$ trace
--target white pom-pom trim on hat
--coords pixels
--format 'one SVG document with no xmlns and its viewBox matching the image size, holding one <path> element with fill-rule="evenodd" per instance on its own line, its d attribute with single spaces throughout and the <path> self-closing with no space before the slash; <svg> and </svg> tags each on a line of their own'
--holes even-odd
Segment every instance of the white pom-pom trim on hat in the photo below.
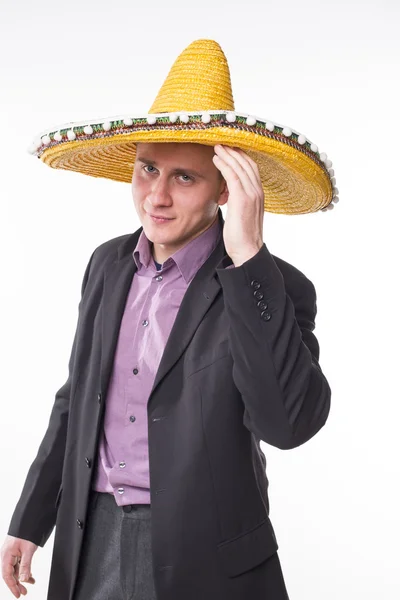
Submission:
<svg viewBox="0 0 400 600">
<path fill-rule="evenodd" d="M 226 121 L 232 123 L 236 121 L 238 116 L 246 119 L 246 124 L 250 126 L 256 125 L 257 121 L 264 122 L 263 119 L 259 119 L 253 115 L 239 114 L 233 111 L 221 111 L 217 109 L 213 111 L 203 111 L 200 115 L 203 123 L 209 123 L 211 120 L 211 114 L 225 113 Z M 199 115 L 198 112 L 186 112 L 181 113 L 171 113 L 149 114 L 146 118 L 148 124 L 156 124 L 157 120 L 157 116 L 168 116 L 171 123 L 175 123 L 179 118 L 182 123 L 189 123 L 189 115 Z M 265 128 L 272 132 L 278 127 L 282 129 L 282 134 L 289 138 L 295 132 L 298 136 L 298 143 L 302 145 L 308 141 L 305 135 L 296 133 L 292 128 L 287 127 L 268 121 L 265 124 Z M 123 121 L 124 125 L 129 126 L 133 126 L 133 119 L 129 116 L 117 116 L 112 121 Z M 91 124 L 81 122 L 77 122 L 72 125 L 79 126 L 85 125 L 83 130 L 86 135 L 90 135 L 94 132 Z M 332 166 L 332 161 L 328 161 L 325 153 L 321 153 L 320 159 L 325 162 L 327 167 Z M 103 131 L 109 131 L 111 128 L 111 121 L 107 120 L 102 125 Z M 63 137 L 58 131 L 54 136 L 54 140 L 59 141 L 63 141 Z M 312 152 L 317 153 L 318 149 L 317 145 L 309 143 Z M 38 148 L 42 145 L 48 145 L 40 140 Z M 67 134 L 68 139 L 75 139 L 75 137 L 70 138 L 71 134 Z M 72 123 L 70 123 L 62 127 L 65 128 Z"/>
<path fill-rule="evenodd" d="M 148 124 L 152 125 L 157 123 L 157 117 L 169 117 L 170 122 L 175 123 L 179 118 L 182 123 L 188 123 L 190 114 L 201 118 L 202 122 L 206 124 L 210 123 L 213 115 L 225 114 L 225 118 L 227 122 L 232 123 L 236 122 L 238 118 L 245 119 L 246 124 L 252 127 L 256 125 L 258 120 L 261 125 L 265 124 L 265 129 L 274 132 L 275 128 L 279 128 L 285 137 L 290 137 L 294 134 L 297 135 L 297 144 L 304 145 L 307 141 L 312 152 L 318 154 L 318 146 L 310 141 L 302 134 L 297 133 L 291 128 L 262 119 L 255 116 L 237 112 L 220 110 L 217 108 L 211 111 L 203 111 L 166 113 L 148 114 L 145 118 Z M 87 135 L 91 135 L 95 132 L 92 125 L 102 126 L 103 131 L 110 131 L 112 126 L 111 120 L 115 123 L 120 122 L 129 127 L 133 125 L 133 119 L 129 116 L 118 116 L 100 123 L 95 123 L 89 124 L 84 122 L 68 123 L 62 126 L 53 136 L 54 141 L 61 142 L 65 140 L 64 135 L 61 135 L 61 129 L 66 130 L 66 138 L 71 141 L 76 139 L 76 135 L 72 127 L 83 126 L 83 132 Z M 35 154 L 39 151 L 41 147 L 49 145 L 52 140 L 49 133 L 43 133 L 43 137 L 35 138 L 28 150 L 31 154 Z M 332 181 L 332 187 L 337 183 L 334 177 L 335 172 L 332 166 L 332 161 L 327 159 L 327 153 L 319 153 L 319 160 L 324 163 Z M 328 206 L 321 210 L 332 210 L 334 203 L 339 202 L 338 193 L 338 189 L 334 187 L 334 197 Z"/>
</svg>

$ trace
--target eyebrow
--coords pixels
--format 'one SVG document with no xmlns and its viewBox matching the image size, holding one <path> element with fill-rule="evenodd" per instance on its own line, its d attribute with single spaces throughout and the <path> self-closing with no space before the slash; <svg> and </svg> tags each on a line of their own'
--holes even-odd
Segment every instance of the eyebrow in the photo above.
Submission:
<svg viewBox="0 0 400 600">
<path fill-rule="evenodd" d="M 172 172 L 176 174 L 184 172 L 185 173 L 191 174 L 197 176 L 201 178 L 204 178 L 205 176 L 199 172 L 195 170 L 186 168 L 174 168 Z M 149 164 L 153 166 L 157 165 L 156 161 L 149 159 L 148 159 L 143 156 L 141 157 L 136 157 L 136 161 Z"/>
</svg>

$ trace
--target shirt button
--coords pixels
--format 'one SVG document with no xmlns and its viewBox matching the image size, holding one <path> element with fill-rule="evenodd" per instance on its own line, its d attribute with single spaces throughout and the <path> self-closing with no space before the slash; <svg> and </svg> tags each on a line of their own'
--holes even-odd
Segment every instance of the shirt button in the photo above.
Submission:
<svg viewBox="0 0 400 600">
<path fill-rule="evenodd" d="M 101 393 L 98 393 L 97 397 L 99 404 L 101 401 Z"/>
<path fill-rule="evenodd" d="M 121 461 L 119 464 L 120 467 L 123 468 L 127 465 L 126 464 L 124 461 Z"/>
<path fill-rule="evenodd" d="M 155 279 L 157 280 L 155 281 L 161 281 L 163 279 L 162 275 L 158 275 Z"/>
<path fill-rule="evenodd" d="M 130 421 L 133 422 L 136 420 L 136 417 L 132 415 L 130 417 Z"/>
<path fill-rule="evenodd" d="M 149 321 L 147 319 L 143 321 L 142 320 L 142 324 L 143 326 L 147 326 L 149 323 Z"/>
<path fill-rule="evenodd" d="M 138 373 L 138 369 L 136 368 L 133 369 L 133 374 L 137 375 Z"/>
<path fill-rule="evenodd" d="M 124 492 L 124 488 L 122 487 L 120 488 L 118 488 L 118 492 L 119 494 L 123 494 Z"/>
</svg>

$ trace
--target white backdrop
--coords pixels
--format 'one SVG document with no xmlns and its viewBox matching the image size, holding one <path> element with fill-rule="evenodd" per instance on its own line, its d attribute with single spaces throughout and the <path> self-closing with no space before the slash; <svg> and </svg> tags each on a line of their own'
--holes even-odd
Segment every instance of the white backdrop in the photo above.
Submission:
<svg viewBox="0 0 400 600">
<path fill-rule="evenodd" d="M 318 310 L 315 333 L 320 344 L 320 364 L 332 388 L 332 409 L 325 427 L 307 444 L 288 452 L 263 444 L 270 484 L 270 514 L 278 539 L 280 557 L 290 600 L 394 600 L 400 597 L 399 568 L 399 457 L 397 429 L 400 397 L 397 378 L 399 355 L 399 196 L 396 177 L 398 173 L 400 9 L 397 0 L 340 0 L 334 4 L 315 0 L 270 2 L 220 3 L 157 2 L 149 3 L 69 1 L 63 4 L 43 0 L 14 2 L 3 0 L 0 11 L 1 111 L 2 122 L 1 165 L 1 335 L 2 394 L 0 428 L 1 474 L 1 530 L 4 538 L 28 470 L 46 429 L 56 390 L 65 382 L 84 269 L 93 249 L 105 240 L 140 228 L 129 185 L 50 168 L 26 151 L 36 133 L 70 121 L 125 114 L 146 114 L 177 55 L 196 38 L 211 38 L 220 43 L 229 61 L 236 109 L 276 121 L 306 135 L 333 161 L 340 200 L 332 211 L 296 216 L 265 214 L 264 239 L 269 250 L 299 268 L 316 285 Z M 54 534 L 34 556 L 31 569 L 37 584 L 27 585 L 29 598 L 43 600 L 46 595 Z M 14 597 L 1 580 L 0 599 Z"/>
</svg>

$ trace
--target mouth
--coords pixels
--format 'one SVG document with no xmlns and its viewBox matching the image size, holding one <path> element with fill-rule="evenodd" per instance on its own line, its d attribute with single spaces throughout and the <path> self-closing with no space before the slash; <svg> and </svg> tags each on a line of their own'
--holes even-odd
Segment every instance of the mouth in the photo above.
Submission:
<svg viewBox="0 0 400 600">
<path fill-rule="evenodd" d="M 163 218 L 155 217 L 152 215 L 148 213 L 148 215 L 153 222 L 158 223 L 160 224 L 169 222 L 175 219 L 170 218 Z"/>
</svg>

